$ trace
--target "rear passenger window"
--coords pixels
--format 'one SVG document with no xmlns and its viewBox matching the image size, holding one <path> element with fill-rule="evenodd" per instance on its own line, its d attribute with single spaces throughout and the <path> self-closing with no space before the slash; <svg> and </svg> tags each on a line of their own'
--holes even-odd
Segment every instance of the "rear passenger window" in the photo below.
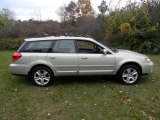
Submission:
<svg viewBox="0 0 160 120">
<path fill-rule="evenodd" d="M 48 52 L 52 49 L 51 48 L 52 41 L 32 41 L 34 42 L 29 42 L 25 45 L 24 46 L 21 51 L 22 52 Z"/>
<path fill-rule="evenodd" d="M 57 40 L 55 44 L 54 43 L 53 52 L 56 53 L 75 53 L 76 52 L 75 47 L 74 40 Z"/>
</svg>

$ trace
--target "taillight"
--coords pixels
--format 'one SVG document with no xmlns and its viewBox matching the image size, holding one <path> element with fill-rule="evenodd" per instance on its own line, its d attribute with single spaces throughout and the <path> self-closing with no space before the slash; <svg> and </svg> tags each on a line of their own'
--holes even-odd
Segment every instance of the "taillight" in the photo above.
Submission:
<svg viewBox="0 0 160 120">
<path fill-rule="evenodd" d="M 21 53 L 17 52 L 15 52 L 12 56 L 12 61 L 14 62 L 22 57 Z"/>
</svg>

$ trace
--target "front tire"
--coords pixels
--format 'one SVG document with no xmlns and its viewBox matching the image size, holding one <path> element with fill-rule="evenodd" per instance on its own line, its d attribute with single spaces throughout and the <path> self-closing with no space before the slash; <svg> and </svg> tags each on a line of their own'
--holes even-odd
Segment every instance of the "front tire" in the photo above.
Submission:
<svg viewBox="0 0 160 120">
<path fill-rule="evenodd" d="M 118 78 L 120 81 L 121 82 L 127 85 L 132 85 L 137 83 L 141 76 L 141 73 L 139 67 L 138 67 L 134 65 L 127 65 L 123 67 L 122 67 L 119 72 L 118 74 Z"/>
<path fill-rule="evenodd" d="M 48 68 L 44 66 L 40 66 L 35 68 L 34 68 L 32 72 L 31 73 L 31 78 L 35 85 L 39 87 L 44 87 L 49 86 L 51 82 L 53 79 L 53 75 L 52 71 Z"/>
</svg>

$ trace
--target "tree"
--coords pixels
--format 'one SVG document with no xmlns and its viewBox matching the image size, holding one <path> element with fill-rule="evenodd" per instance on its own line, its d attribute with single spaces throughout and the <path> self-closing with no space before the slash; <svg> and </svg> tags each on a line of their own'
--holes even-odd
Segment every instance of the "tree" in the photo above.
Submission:
<svg viewBox="0 0 160 120">
<path fill-rule="evenodd" d="M 14 20 L 14 16 L 13 12 L 8 9 L 4 9 L 0 10 L 0 26 L 4 26 L 10 24 L 10 21 Z"/>
<path fill-rule="evenodd" d="M 14 20 L 15 18 L 14 14 L 11 10 L 4 8 L 0 11 L 0 15 L 4 17 L 6 19 L 10 20 Z"/>
<path fill-rule="evenodd" d="M 65 12 L 67 20 L 70 24 L 72 24 L 76 21 L 77 15 L 76 8 L 77 10 L 77 4 L 75 2 L 71 1 L 68 5 L 69 6 L 65 7 L 65 11 L 67 12 Z"/>
<path fill-rule="evenodd" d="M 91 4 L 90 0 L 78 0 L 77 5 L 77 11 L 79 14 L 79 16 L 84 16 L 89 15 L 93 16 L 94 15 L 94 11 Z"/>
<path fill-rule="evenodd" d="M 65 6 L 61 6 L 58 10 L 57 12 L 60 17 L 60 20 L 62 23 L 66 21 L 67 20 L 66 13 Z"/>
<path fill-rule="evenodd" d="M 3 18 L 4 17 L 0 16 L 0 28 L 4 26 L 4 23 Z"/>
<path fill-rule="evenodd" d="M 62 23 L 66 25 L 69 25 L 70 26 L 75 24 L 77 20 L 77 18 L 84 16 L 93 16 L 94 14 L 93 8 L 92 8 L 90 0 L 78 0 L 78 2 L 76 3 L 73 1 L 70 2 L 66 7 L 64 6 L 60 7 L 59 11 L 58 12 L 59 17 L 60 15 L 61 23 Z"/>
<path fill-rule="evenodd" d="M 106 5 L 106 1 L 104 0 L 102 0 L 101 5 L 100 3 L 100 7 L 99 5 L 98 8 L 101 13 L 101 14 L 105 15 L 106 11 L 108 10 L 108 6 Z"/>
<path fill-rule="evenodd" d="M 78 17 L 77 13 L 76 9 L 77 11 L 77 4 L 75 2 L 71 1 L 66 7 L 64 6 L 60 7 L 58 11 L 58 16 L 59 14 L 61 23 L 65 24 L 64 25 L 68 24 L 72 25 L 71 24 L 75 23 L 77 17 Z"/>
<path fill-rule="evenodd" d="M 14 26 L 14 17 L 15 19 L 13 12 L 11 10 L 7 9 L 3 9 L 1 10 L 0 11 L 0 29 L 1 27 L 0 32 L 0 37 L 3 37 L 7 35 L 11 30 Z"/>
</svg>

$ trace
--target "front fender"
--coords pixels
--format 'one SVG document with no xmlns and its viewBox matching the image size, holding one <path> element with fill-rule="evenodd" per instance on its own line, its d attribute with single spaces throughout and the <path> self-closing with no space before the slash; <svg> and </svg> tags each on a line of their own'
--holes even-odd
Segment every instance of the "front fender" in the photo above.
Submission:
<svg viewBox="0 0 160 120">
<path fill-rule="evenodd" d="M 120 61 L 115 61 L 117 62 L 116 67 L 115 73 L 116 72 L 117 73 L 123 65 L 129 63 L 133 63 L 137 64 L 141 67 L 142 71 L 145 69 L 143 63 L 142 63 L 138 60 L 134 59 L 130 59 L 126 58 L 128 59 L 124 59 Z"/>
</svg>

